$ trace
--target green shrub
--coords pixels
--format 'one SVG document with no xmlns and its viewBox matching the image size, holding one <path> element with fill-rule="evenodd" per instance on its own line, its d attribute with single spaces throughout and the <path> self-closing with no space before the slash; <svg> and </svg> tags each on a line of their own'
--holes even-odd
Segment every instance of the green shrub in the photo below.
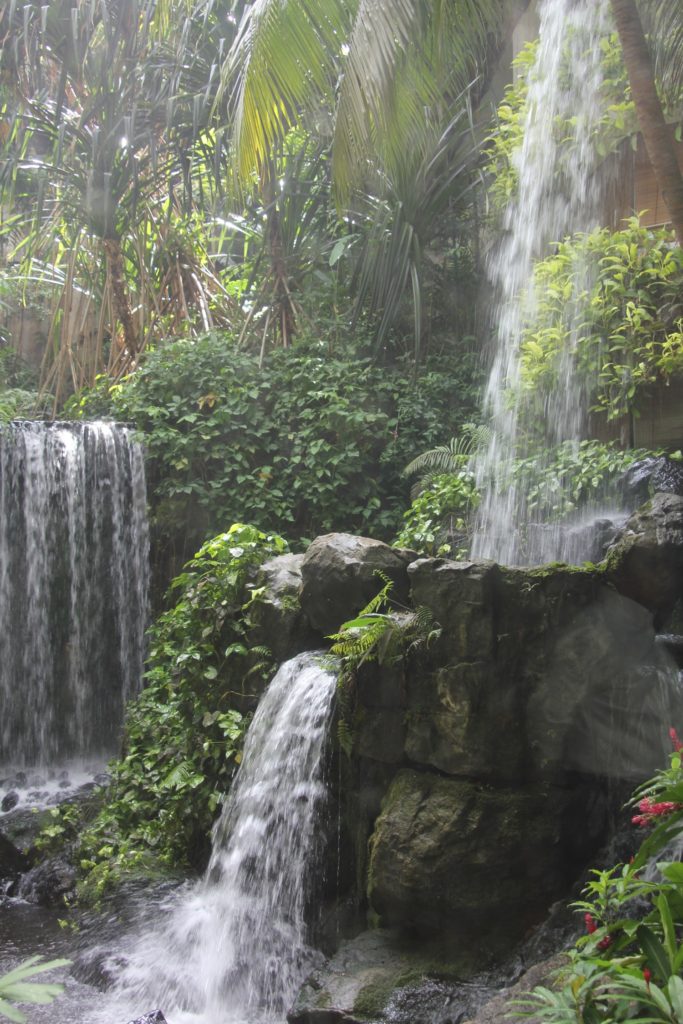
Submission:
<svg viewBox="0 0 683 1024">
<path fill-rule="evenodd" d="M 667 380 L 683 371 L 683 253 L 670 231 L 647 231 L 634 217 L 623 231 L 613 232 L 604 228 L 585 235 L 578 235 L 560 244 L 555 254 L 537 264 L 534 279 L 534 315 L 524 331 L 522 343 L 522 385 L 530 402 L 542 404 L 545 395 L 556 387 L 564 358 L 571 351 L 576 370 L 585 382 L 594 409 L 605 410 L 609 419 L 637 409 L 640 388 L 644 385 Z"/>
<path fill-rule="evenodd" d="M 428 487 L 415 498 L 404 517 L 405 523 L 395 542 L 399 546 L 412 548 L 421 553 L 434 556 L 465 557 L 468 546 L 468 521 L 479 500 L 473 473 L 466 467 L 453 474 L 441 474 L 433 478 Z"/>
<path fill-rule="evenodd" d="M 183 555 L 229 522 L 246 518 L 264 531 L 278 530 L 292 541 L 339 529 L 390 537 L 399 526 L 408 486 L 401 477 L 402 466 L 426 444 L 435 443 L 444 430 L 452 432 L 471 415 L 477 397 L 472 362 L 463 359 L 455 368 L 443 361 L 431 364 L 414 380 L 407 367 L 383 368 L 362 357 L 330 358 L 319 345 L 272 352 L 262 369 L 255 357 L 236 348 L 229 335 L 211 334 L 197 341 L 183 340 L 155 351 L 133 376 L 111 388 L 105 382 L 79 400 L 80 416 L 109 415 L 136 425 L 145 437 L 154 536 L 162 545 Z"/>
<path fill-rule="evenodd" d="M 102 810 L 83 831 L 77 808 L 54 811 L 54 820 L 43 833 L 43 847 L 77 838 L 84 881 L 81 888 L 90 896 L 97 896 L 123 872 L 156 864 L 167 866 L 201 865 L 207 853 L 210 829 L 239 762 L 247 720 L 242 692 L 246 681 L 255 676 L 265 682 L 274 668 L 269 651 L 248 647 L 249 609 L 260 595 L 250 587 L 257 567 L 268 558 L 286 552 L 286 543 L 277 535 L 266 535 L 251 526 L 238 524 L 205 544 L 170 587 L 175 603 L 151 626 L 145 690 L 128 708 L 123 756 L 111 765 L 112 780 Z"/>
</svg>

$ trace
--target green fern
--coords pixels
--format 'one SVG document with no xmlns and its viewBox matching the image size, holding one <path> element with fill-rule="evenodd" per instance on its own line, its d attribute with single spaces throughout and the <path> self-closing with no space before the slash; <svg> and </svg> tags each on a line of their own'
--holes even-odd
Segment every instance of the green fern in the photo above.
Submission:
<svg viewBox="0 0 683 1024">
<path fill-rule="evenodd" d="M 447 445 L 437 446 L 419 455 L 407 465 L 403 471 L 403 476 L 411 476 L 425 469 L 438 473 L 455 472 L 474 454 L 478 452 L 490 442 L 492 432 L 488 426 L 469 423 L 464 425 L 460 436 L 451 438 Z"/>
</svg>

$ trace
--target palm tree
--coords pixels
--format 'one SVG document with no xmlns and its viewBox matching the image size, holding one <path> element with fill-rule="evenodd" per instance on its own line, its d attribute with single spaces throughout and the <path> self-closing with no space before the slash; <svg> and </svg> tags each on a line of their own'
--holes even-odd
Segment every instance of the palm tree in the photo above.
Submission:
<svg viewBox="0 0 683 1024">
<path fill-rule="evenodd" d="M 244 14 L 233 46 L 222 68 L 218 102 L 227 104 L 238 173 L 244 177 L 264 167 L 275 145 L 283 139 L 291 127 L 303 119 L 331 137 L 333 178 L 339 204 L 346 203 L 354 185 L 363 180 L 368 153 L 379 153 L 386 160 L 405 158 L 406 124 L 416 133 L 425 119 L 425 111 L 449 102 L 441 89 L 446 78 L 457 96 L 481 71 L 490 43 L 502 20 L 502 5 L 499 0 L 355 0 L 256 0 Z M 401 86 L 408 79 L 413 87 L 410 92 Z"/>
<path fill-rule="evenodd" d="M 5 89 L 0 178 L 5 211 L 11 211 L 3 226 L 13 276 L 28 282 L 38 280 L 54 294 L 42 382 L 54 389 L 56 402 L 106 368 L 116 377 L 134 367 L 147 341 L 181 321 L 189 329 L 194 316 L 208 330 L 230 305 L 207 252 L 206 228 L 216 182 L 212 134 L 209 123 L 212 72 L 198 44 L 212 40 L 210 31 L 187 33 L 177 46 L 164 21 L 166 8 L 156 0 L 119 0 L 93 5 L 82 0 L 71 3 L 60 0 L 42 8 L 21 1 L 0 6 L 0 28 L 7 39 L 0 58 L 5 82 L 16 82 L 14 90 Z M 206 212 L 203 225 L 194 215 L 200 202 Z"/>
<path fill-rule="evenodd" d="M 424 247 L 453 202 L 464 195 L 470 185 L 474 139 L 461 129 L 470 99 L 469 87 L 481 72 L 501 17 L 501 0 L 356 0 L 257 0 L 244 13 L 234 44 L 222 67 L 217 102 L 229 127 L 236 176 L 245 182 L 258 173 L 264 195 L 276 193 L 268 171 L 287 134 L 297 125 L 330 143 L 332 188 L 338 210 L 351 230 L 345 240 L 353 271 L 350 285 L 356 293 L 356 316 L 362 310 L 374 323 L 378 348 L 397 315 L 402 294 L 409 289 L 413 301 L 415 352 L 419 353 L 423 329 L 422 263 Z M 277 246 L 273 248 L 273 261 L 282 265 Z M 345 251 L 342 239 L 333 259 Z"/>
<path fill-rule="evenodd" d="M 683 175 L 679 166 L 670 127 L 665 120 L 656 86 L 653 63 L 635 0 L 610 0 L 613 15 L 619 36 L 640 127 L 648 155 L 659 187 L 668 209 L 679 244 L 683 245 Z M 674 41 L 673 58 L 668 66 L 674 68 L 677 54 L 679 61 L 683 56 L 683 13 L 679 4 L 666 0 L 660 9 L 659 24 L 660 31 L 668 29 Z M 673 75 L 682 76 L 680 63 Z"/>
</svg>

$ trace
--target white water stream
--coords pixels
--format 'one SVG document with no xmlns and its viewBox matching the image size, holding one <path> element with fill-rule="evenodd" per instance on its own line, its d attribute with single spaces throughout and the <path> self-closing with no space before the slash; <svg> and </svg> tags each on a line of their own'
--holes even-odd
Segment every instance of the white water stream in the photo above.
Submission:
<svg viewBox="0 0 683 1024">
<path fill-rule="evenodd" d="M 308 943 L 306 903 L 311 893 L 312 874 L 319 870 L 322 837 L 321 812 L 324 802 L 324 749 L 329 730 L 336 676 L 320 664 L 320 656 L 304 653 L 282 665 L 260 703 L 247 736 L 242 763 L 214 833 L 212 858 L 203 881 L 169 902 L 161 915 L 121 952 L 127 963 L 119 970 L 115 989 L 101 1014 L 101 1023 L 123 1022 L 160 1007 L 170 1024 L 241 1024 L 252 1022 L 282 1021 L 302 981 L 319 957 Z"/>
<path fill-rule="evenodd" d="M 527 421 L 516 393 L 520 385 L 520 347 L 525 323 L 533 312 L 533 272 L 535 260 L 551 254 L 552 245 L 573 232 L 590 230 L 598 224 L 602 191 L 593 136 L 603 112 L 600 40 L 609 29 L 607 0 L 541 0 L 537 57 L 530 73 L 522 143 L 515 160 L 520 185 L 504 216 L 502 238 L 489 260 L 489 275 L 498 301 L 495 317 L 496 353 L 486 392 L 485 407 L 494 430 L 488 449 L 478 458 L 477 481 L 483 496 L 472 549 L 473 558 L 491 558 L 503 564 L 534 564 L 556 560 L 576 560 L 576 552 L 563 551 L 564 531 L 555 529 L 526 530 L 535 517 L 528 507 L 525 490 L 511 482 L 505 471 L 515 457 L 527 454 L 527 441 L 531 432 L 542 435 L 548 445 L 581 438 L 585 427 L 586 401 L 572 366 L 571 349 L 566 353 L 558 384 L 544 414 L 535 413 L 536 422 Z M 590 268 L 577 268 L 577 274 L 590 273 Z"/>
<path fill-rule="evenodd" d="M 148 548 L 143 450 L 126 429 L 111 423 L 46 423 L 17 421 L 1 426 L 0 439 L 0 763 L 16 767 L 54 765 L 68 759 L 115 751 L 126 702 L 140 690 L 147 614 Z"/>
</svg>

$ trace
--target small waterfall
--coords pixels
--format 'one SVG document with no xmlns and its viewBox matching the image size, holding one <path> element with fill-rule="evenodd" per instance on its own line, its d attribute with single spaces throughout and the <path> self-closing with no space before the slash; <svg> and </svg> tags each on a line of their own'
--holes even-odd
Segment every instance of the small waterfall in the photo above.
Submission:
<svg viewBox="0 0 683 1024">
<path fill-rule="evenodd" d="M 109 423 L 45 423 L 16 421 L 0 428 L 0 763 L 35 764 L 113 750 L 126 701 L 138 691 L 141 681 L 147 613 L 148 551 L 144 467 L 141 447 L 125 428 Z"/>
<path fill-rule="evenodd" d="M 472 548 L 473 557 L 491 558 L 505 564 L 531 564 L 563 559 L 563 530 L 525 530 L 534 517 L 527 507 L 526 487 L 512 483 L 506 471 L 515 457 L 525 455 L 529 435 L 538 431 L 539 412 L 525 415 L 520 396 L 520 346 L 525 322 L 533 314 L 533 262 L 549 253 L 549 246 L 573 232 L 590 230 L 597 226 L 602 191 L 593 136 L 603 112 L 600 39 L 609 31 L 607 0 L 541 0 L 538 51 L 530 74 L 522 146 L 517 155 L 518 193 L 505 211 L 502 240 L 490 259 L 490 277 L 498 298 L 495 325 L 497 350 L 487 388 L 485 404 L 494 430 L 489 447 L 478 459 L 477 480 L 483 496 Z M 547 445 L 580 438 L 585 428 L 586 401 L 572 367 L 572 352 L 567 351 L 559 382 L 541 423 Z M 564 135 L 568 124 L 573 126 L 573 137 L 569 145 Z M 577 275 L 590 274 L 590 268 L 576 268 Z"/>
<path fill-rule="evenodd" d="M 320 655 L 303 654 L 281 666 L 260 703 L 247 737 L 242 763 L 214 833 L 212 856 L 204 880 L 167 908 L 167 920 L 153 922 L 131 950 L 116 985 L 116 1012 L 123 1020 L 159 1006 L 171 1024 L 193 1021 L 208 1023 L 283 1020 L 301 982 L 318 957 L 307 942 L 306 903 L 322 846 L 320 813 L 324 800 L 323 762 L 336 676 L 320 665 Z M 106 1007 L 106 1021 L 115 1019 L 113 1007 Z"/>
</svg>

